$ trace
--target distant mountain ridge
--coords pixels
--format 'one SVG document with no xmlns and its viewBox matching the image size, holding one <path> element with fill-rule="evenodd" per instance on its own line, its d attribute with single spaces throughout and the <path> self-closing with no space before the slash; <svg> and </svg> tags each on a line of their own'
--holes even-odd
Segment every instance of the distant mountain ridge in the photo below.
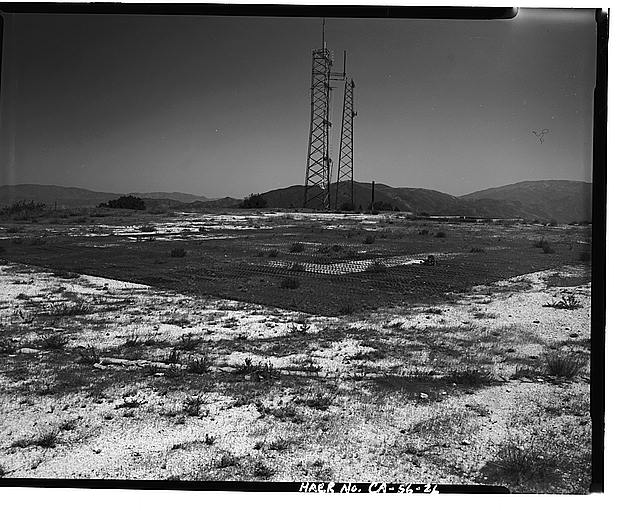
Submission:
<svg viewBox="0 0 640 511">
<path fill-rule="evenodd" d="M 513 218 L 536 219 L 563 223 L 587 221 L 591 220 L 592 183 L 563 180 L 542 180 L 540 181 L 527 181 L 479 191 L 459 197 L 437 191 L 422 188 L 394 187 L 383 184 L 376 183 L 374 201 L 385 203 L 402 211 L 410 211 L 436 215 L 457 215 L 490 218 Z M 283 208 L 301 208 L 304 198 L 304 185 L 295 185 L 290 187 L 269 191 L 261 194 L 267 201 L 268 207 Z M 356 210 L 369 208 L 371 201 L 371 183 L 354 182 L 354 201 Z M 349 200 L 347 194 L 341 190 L 340 195 L 335 199 L 335 184 L 331 184 L 331 207 L 340 206 Z M 321 207 L 318 200 L 312 207 Z M 316 195 L 316 190 L 311 195 Z"/>
<path fill-rule="evenodd" d="M 538 219 L 563 223 L 591 221 L 592 184 L 587 182 L 563 180 L 543 180 L 539 181 L 526 181 L 478 191 L 458 197 L 438 191 L 421 188 L 396 187 L 375 183 L 375 202 L 381 202 L 399 210 L 434 215 L 460 215 L 477 217 Z M 83 188 L 25 184 L 0 186 L 0 206 L 8 205 L 21 200 L 40 202 L 61 207 L 77 207 L 94 206 L 125 194 L 90 191 Z M 213 208 L 233 208 L 240 206 L 241 200 L 229 197 L 212 199 L 196 195 L 177 192 L 143 192 L 132 194 L 156 203 L 161 203 L 169 207 L 195 211 Z M 302 208 L 304 197 L 304 185 L 294 185 L 289 187 L 267 191 L 261 194 L 267 201 L 267 208 Z M 371 183 L 354 182 L 355 208 L 366 210 L 371 206 Z M 342 188 L 337 200 L 338 208 L 348 201 L 347 191 Z M 331 207 L 336 207 L 335 182 L 331 187 Z M 311 207 L 321 207 L 317 200 Z"/>
<path fill-rule="evenodd" d="M 203 196 L 179 192 L 135 192 L 130 194 L 144 199 L 146 198 L 151 199 L 166 199 L 186 203 L 190 203 L 198 201 L 214 201 L 218 199 Z"/>
<path fill-rule="evenodd" d="M 134 195 L 146 199 L 158 200 L 169 204 L 178 203 L 189 203 L 199 201 L 209 201 L 216 200 L 203 196 L 178 192 L 145 192 L 123 193 L 99 192 L 77 187 L 67 187 L 54 185 L 20 184 L 18 185 L 6 185 L 0 186 L 0 206 L 12 204 L 19 201 L 31 201 L 44 203 L 50 205 L 56 204 L 61 207 L 87 207 L 96 206 L 100 203 L 115 199 L 123 195 Z"/>
</svg>

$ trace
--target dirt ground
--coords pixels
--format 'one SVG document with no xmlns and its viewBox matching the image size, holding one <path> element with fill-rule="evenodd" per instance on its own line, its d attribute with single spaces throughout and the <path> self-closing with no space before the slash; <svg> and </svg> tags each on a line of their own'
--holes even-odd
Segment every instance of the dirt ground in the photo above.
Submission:
<svg viewBox="0 0 640 511">
<path fill-rule="evenodd" d="M 589 400 L 590 319 L 590 265 L 580 260 L 590 236 L 586 228 L 428 223 L 428 228 L 398 217 L 320 218 L 312 233 L 302 229 L 296 215 L 243 215 L 191 219 L 165 218 L 153 225 L 148 217 L 91 226 L 87 223 L 6 224 L 0 271 L 0 474 L 4 477 L 105 479 L 399 481 L 504 485 L 514 492 L 587 493 L 590 481 L 591 426 Z M 216 285 L 205 290 L 175 282 L 199 278 L 209 256 Z M 123 255 L 141 259 L 143 279 L 122 279 L 128 268 Z M 531 245 L 543 238 L 555 248 L 551 254 Z M 156 236 L 145 243 L 129 239 L 146 232 Z M 186 246 L 185 256 L 169 257 L 166 251 Z M 436 266 L 421 264 L 429 254 L 437 254 Z M 342 239 L 340 250 L 318 248 L 335 244 L 335 235 Z M 359 239 L 369 231 L 377 237 L 371 244 Z M 283 279 L 298 280 L 298 287 L 282 286 Z M 330 293 L 349 287 L 352 293 Z M 183 229 L 193 230 L 182 242 Z M 236 300 L 220 298 L 237 292 Z"/>
</svg>

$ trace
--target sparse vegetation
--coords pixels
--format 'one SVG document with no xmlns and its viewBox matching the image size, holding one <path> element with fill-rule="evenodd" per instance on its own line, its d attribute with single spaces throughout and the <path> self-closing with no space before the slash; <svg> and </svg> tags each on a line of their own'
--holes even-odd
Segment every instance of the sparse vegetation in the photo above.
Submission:
<svg viewBox="0 0 640 511">
<path fill-rule="evenodd" d="M 117 199 L 113 199 L 105 203 L 101 203 L 99 207 L 118 209 L 145 210 L 146 206 L 144 200 L 138 197 L 131 195 L 122 196 Z"/>
<path fill-rule="evenodd" d="M 374 235 L 368 235 L 364 238 L 363 243 L 366 244 L 372 244 L 374 243 L 376 238 L 375 237 Z"/>
<path fill-rule="evenodd" d="M 235 373 L 239 374 L 249 376 L 259 380 L 270 380 L 275 378 L 278 376 L 278 372 L 270 361 L 265 361 L 267 362 L 259 361 L 256 365 L 250 358 L 246 358 L 243 365 L 237 368 Z"/>
<path fill-rule="evenodd" d="M 209 365 L 207 358 L 203 356 L 204 357 L 198 357 L 190 358 L 187 364 L 187 371 L 194 374 L 203 374 L 207 372 Z"/>
<path fill-rule="evenodd" d="M 325 392 L 317 391 L 312 394 L 300 400 L 301 403 L 311 408 L 323 411 L 327 410 L 335 400 L 335 395 L 330 394 Z"/>
<path fill-rule="evenodd" d="M 253 472 L 254 476 L 267 479 L 275 475 L 276 471 L 271 467 L 267 465 L 261 460 L 256 462 Z"/>
<path fill-rule="evenodd" d="M 73 303 L 63 303 L 54 305 L 45 311 L 45 315 L 55 317 L 75 316 L 80 315 L 85 315 L 93 313 L 91 306 L 87 303 L 83 302 L 75 302 Z"/>
<path fill-rule="evenodd" d="M 447 233 L 441 230 L 437 232 L 436 231 L 435 237 L 438 238 L 445 238 Z"/>
<path fill-rule="evenodd" d="M 545 358 L 547 374 L 555 377 L 571 379 L 578 375 L 586 364 L 584 358 L 574 353 L 568 352 L 557 352 L 555 353 L 547 354 Z"/>
<path fill-rule="evenodd" d="M 268 204 L 266 199 L 260 194 L 251 194 L 247 197 L 245 197 L 239 207 L 245 209 L 255 209 L 266 208 Z"/>
<path fill-rule="evenodd" d="M 547 307 L 552 308 L 564 310 L 574 310 L 582 307 L 579 300 L 573 295 L 564 295 L 561 300 L 549 302 L 544 304 L 543 307 Z"/>
<path fill-rule="evenodd" d="M 188 416 L 192 416 L 196 417 L 202 415 L 202 408 L 207 402 L 203 395 L 199 394 L 200 395 L 190 396 L 185 399 L 183 403 L 183 410 Z"/>
<path fill-rule="evenodd" d="M 475 247 L 471 247 L 470 252 L 471 253 L 485 253 L 485 249 L 481 247 L 479 247 L 473 246 Z"/>
<path fill-rule="evenodd" d="M 41 339 L 40 344 L 41 348 L 47 350 L 59 350 L 65 347 L 68 341 L 60 334 L 52 334 L 46 336 Z"/>
<path fill-rule="evenodd" d="M 59 429 L 47 429 L 42 431 L 30 438 L 21 438 L 14 441 L 11 445 L 11 447 L 25 448 L 32 446 L 36 446 L 44 448 L 54 448 L 58 441 L 59 433 Z"/>
<path fill-rule="evenodd" d="M 495 380 L 494 376 L 488 371 L 482 368 L 466 366 L 466 367 L 456 369 L 446 376 L 446 381 L 450 383 L 454 383 L 458 385 L 473 387 L 488 385 L 494 382 Z"/>
</svg>

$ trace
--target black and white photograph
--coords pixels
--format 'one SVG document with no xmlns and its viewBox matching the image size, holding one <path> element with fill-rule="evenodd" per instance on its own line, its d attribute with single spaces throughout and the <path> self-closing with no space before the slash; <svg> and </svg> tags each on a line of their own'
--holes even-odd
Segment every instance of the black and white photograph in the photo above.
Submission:
<svg viewBox="0 0 640 511">
<path fill-rule="evenodd" d="M 38 485 L 126 487 L 240 489 L 289 483 L 287 491 L 328 492 L 584 494 L 602 491 L 604 308 L 604 138 L 598 136 L 606 111 L 607 12 L 597 8 L 354 8 L 286 6 L 179 6 L 2 4 L 0 107 L 0 483 L 4 486 Z"/>
</svg>

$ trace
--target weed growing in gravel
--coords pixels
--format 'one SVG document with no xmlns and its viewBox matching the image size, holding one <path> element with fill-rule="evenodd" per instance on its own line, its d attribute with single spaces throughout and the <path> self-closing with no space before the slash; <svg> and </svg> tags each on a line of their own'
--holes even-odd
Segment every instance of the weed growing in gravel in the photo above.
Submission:
<svg viewBox="0 0 640 511">
<path fill-rule="evenodd" d="M 53 429 L 49 429 L 39 433 L 35 436 L 31 438 L 21 438 L 14 441 L 11 445 L 11 447 L 25 448 L 31 446 L 37 446 L 45 448 L 53 448 L 57 443 L 59 434 L 59 430 Z"/>
<path fill-rule="evenodd" d="M 571 379 L 578 375 L 586 364 L 586 361 L 581 357 L 573 353 L 567 352 L 556 353 L 548 354 L 545 358 L 547 373 L 552 376 Z"/>
<path fill-rule="evenodd" d="M 236 369 L 236 373 L 242 375 L 250 376 L 260 380 L 268 379 L 266 380 L 275 379 L 278 375 L 278 372 L 270 361 L 263 362 L 261 361 L 256 364 L 249 358 L 246 358 L 243 365 Z"/>
<path fill-rule="evenodd" d="M 76 302 L 74 303 L 70 303 L 58 304 L 51 307 L 45 312 L 45 315 L 53 317 L 61 317 L 70 316 L 91 314 L 93 311 L 89 304 L 82 302 Z"/>
<path fill-rule="evenodd" d="M 194 416 L 196 417 L 202 415 L 202 408 L 207 402 L 203 395 L 198 395 L 194 396 L 191 396 L 185 399 L 183 403 L 183 411 L 189 416 Z"/>
<path fill-rule="evenodd" d="M 238 457 L 235 456 L 230 453 L 226 452 L 222 454 L 222 456 L 215 461 L 212 468 L 218 469 L 222 469 L 230 467 L 237 465 L 239 461 Z"/>
<path fill-rule="evenodd" d="M 290 438 L 286 438 L 278 437 L 267 444 L 267 449 L 277 451 L 284 451 L 286 450 L 295 444 L 294 440 Z"/>
<path fill-rule="evenodd" d="M 573 295 L 567 295 L 563 296 L 561 300 L 553 302 L 549 302 L 543 305 L 543 307 L 547 307 L 564 310 L 574 310 L 582 307 L 579 300 Z"/>
<path fill-rule="evenodd" d="M 253 475 L 260 478 L 269 478 L 273 476 L 276 472 L 273 468 L 267 465 L 262 461 L 258 461 L 254 466 Z"/>
<path fill-rule="evenodd" d="M 209 365 L 207 358 L 203 356 L 204 357 L 198 357 L 190 358 L 187 364 L 187 371 L 194 374 L 203 374 L 207 372 Z"/>
<path fill-rule="evenodd" d="M 326 411 L 333 402 L 335 398 L 335 396 L 328 393 L 317 391 L 310 396 L 301 399 L 297 401 L 311 408 L 318 409 L 316 410 Z"/>
<path fill-rule="evenodd" d="M 495 380 L 493 376 L 489 371 L 482 368 L 468 366 L 461 369 L 456 369 L 447 375 L 445 379 L 447 382 L 469 387 L 477 387 L 492 384 Z"/>
</svg>

